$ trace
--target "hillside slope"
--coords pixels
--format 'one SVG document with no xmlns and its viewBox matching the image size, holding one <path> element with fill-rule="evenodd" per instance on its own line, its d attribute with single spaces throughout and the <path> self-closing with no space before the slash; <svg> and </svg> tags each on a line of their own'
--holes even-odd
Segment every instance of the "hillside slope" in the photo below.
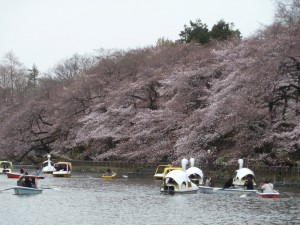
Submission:
<svg viewBox="0 0 300 225">
<path fill-rule="evenodd" d="M 278 27 L 276 31 L 270 27 L 254 37 L 244 40 L 233 40 L 225 42 L 218 42 L 205 46 L 194 44 L 178 44 L 117 52 L 101 57 L 95 67 L 73 79 L 62 81 L 51 78 L 41 79 L 38 87 L 17 98 L 17 104 L 1 107 L 0 150 L 1 157 L 20 161 L 26 157 L 37 162 L 49 152 L 74 159 L 144 161 L 150 162 L 167 161 L 178 162 L 184 157 L 194 157 L 200 161 L 213 161 L 220 157 L 224 157 L 228 163 L 239 158 L 258 159 L 269 165 L 288 164 L 300 159 L 300 145 L 299 141 L 300 129 L 299 97 L 300 93 L 300 45 L 299 22 L 292 26 Z"/>
</svg>

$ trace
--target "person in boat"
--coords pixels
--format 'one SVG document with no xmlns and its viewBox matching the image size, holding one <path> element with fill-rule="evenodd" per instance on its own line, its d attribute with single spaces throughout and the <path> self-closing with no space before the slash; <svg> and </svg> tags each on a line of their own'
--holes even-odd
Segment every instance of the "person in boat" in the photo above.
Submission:
<svg viewBox="0 0 300 225">
<path fill-rule="evenodd" d="M 258 189 L 261 190 L 262 190 L 263 193 L 273 193 L 274 191 L 274 185 L 267 180 L 263 181 Z"/>
<path fill-rule="evenodd" d="M 24 173 L 24 169 L 25 168 L 21 167 L 20 172 L 22 175 Z"/>
<path fill-rule="evenodd" d="M 207 187 L 211 187 L 212 185 L 212 177 L 208 177 L 206 180 L 205 185 Z"/>
<path fill-rule="evenodd" d="M 32 183 L 27 175 L 26 177 L 25 175 L 24 185 L 22 186 L 26 187 L 30 187 L 31 188 L 32 187 Z"/>
<path fill-rule="evenodd" d="M 108 168 L 106 172 L 106 175 L 111 176 L 112 175 L 112 171 Z"/>
<path fill-rule="evenodd" d="M 253 190 L 254 189 L 253 185 L 253 181 L 251 176 L 248 176 L 247 179 L 244 184 L 244 189 L 249 190 Z"/>
<path fill-rule="evenodd" d="M 37 184 L 35 178 L 36 177 L 32 177 L 31 182 L 31 187 L 33 188 L 37 188 Z"/>
<path fill-rule="evenodd" d="M 223 187 L 223 189 L 228 188 L 234 188 L 235 187 L 233 183 L 233 178 L 231 178 L 227 181 L 226 181 Z"/>
<path fill-rule="evenodd" d="M 38 167 L 36 167 L 35 175 L 38 176 L 40 175 L 40 171 Z"/>
<path fill-rule="evenodd" d="M 17 182 L 17 186 L 24 186 L 24 176 L 22 176 L 24 175 L 20 176 Z"/>
</svg>

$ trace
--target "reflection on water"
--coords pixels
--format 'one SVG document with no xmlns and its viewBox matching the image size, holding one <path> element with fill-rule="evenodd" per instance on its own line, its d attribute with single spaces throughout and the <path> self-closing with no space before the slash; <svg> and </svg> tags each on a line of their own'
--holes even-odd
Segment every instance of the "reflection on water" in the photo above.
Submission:
<svg viewBox="0 0 300 225">
<path fill-rule="evenodd" d="M 126 179 L 122 178 L 114 180 L 103 180 L 95 174 L 78 173 L 69 178 L 55 178 L 47 174 L 45 179 L 39 181 L 39 186 L 45 188 L 42 194 L 29 196 L 20 196 L 14 195 L 12 190 L 0 192 L 0 218 L 4 225 L 17 225 L 21 224 L 32 225 L 54 224 L 65 225 L 81 224 L 92 225 L 107 224 L 138 225 L 147 224 L 151 225 L 198 224 L 300 224 L 300 194 L 299 187 L 287 189 L 282 187 L 278 188 L 294 198 L 276 199 L 242 198 L 238 196 L 207 194 L 202 193 L 177 195 L 172 196 L 160 194 L 159 190 L 160 182 L 140 177 Z M 0 175 L 0 190 L 12 187 L 16 184 L 16 179 L 7 179 L 5 175 Z"/>
</svg>

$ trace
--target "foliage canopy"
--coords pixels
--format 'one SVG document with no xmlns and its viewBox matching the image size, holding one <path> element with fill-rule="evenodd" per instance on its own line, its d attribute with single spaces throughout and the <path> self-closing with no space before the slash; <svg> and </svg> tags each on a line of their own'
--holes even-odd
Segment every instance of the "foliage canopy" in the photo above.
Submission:
<svg viewBox="0 0 300 225">
<path fill-rule="evenodd" d="M 204 23 L 202 23 L 200 19 L 198 19 L 194 22 L 190 21 L 190 26 L 184 25 L 184 30 L 180 32 L 179 36 L 180 36 L 179 42 L 182 43 L 199 43 L 203 44 L 208 43 L 211 39 L 224 40 L 235 37 L 240 38 L 241 38 L 241 34 L 239 30 L 234 30 L 234 24 L 232 23 L 227 23 L 223 20 L 218 21 L 217 24 L 213 25 L 211 31 L 209 31 L 208 26 Z"/>
</svg>

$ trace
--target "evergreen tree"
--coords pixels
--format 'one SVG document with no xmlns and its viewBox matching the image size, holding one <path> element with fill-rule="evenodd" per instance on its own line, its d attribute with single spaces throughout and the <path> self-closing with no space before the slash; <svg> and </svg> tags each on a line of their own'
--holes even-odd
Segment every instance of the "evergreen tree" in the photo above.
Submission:
<svg viewBox="0 0 300 225">
<path fill-rule="evenodd" d="M 198 19 L 194 22 L 190 21 L 190 27 L 186 25 L 184 25 L 184 31 L 181 31 L 179 35 L 181 37 L 178 41 L 182 43 L 188 43 L 193 42 L 200 43 L 204 44 L 209 42 L 209 31 L 206 24 L 203 24 L 200 19 Z"/>
<path fill-rule="evenodd" d="M 30 86 L 35 87 L 37 82 L 37 78 L 39 74 L 40 73 L 35 64 L 34 63 L 32 69 L 29 70 L 30 72 L 28 76 L 28 86 Z"/>
<path fill-rule="evenodd" d="M 209 33 L 212 39 L 225 40 L 232 37 L 236 37 L 241 38 L 241 34 L 239 30 L 234 30 L 234 24 L 232 23 L 227 23 L 223 20 L 219 20 L 217 24 L 214 25 Z"/>
</svg>

